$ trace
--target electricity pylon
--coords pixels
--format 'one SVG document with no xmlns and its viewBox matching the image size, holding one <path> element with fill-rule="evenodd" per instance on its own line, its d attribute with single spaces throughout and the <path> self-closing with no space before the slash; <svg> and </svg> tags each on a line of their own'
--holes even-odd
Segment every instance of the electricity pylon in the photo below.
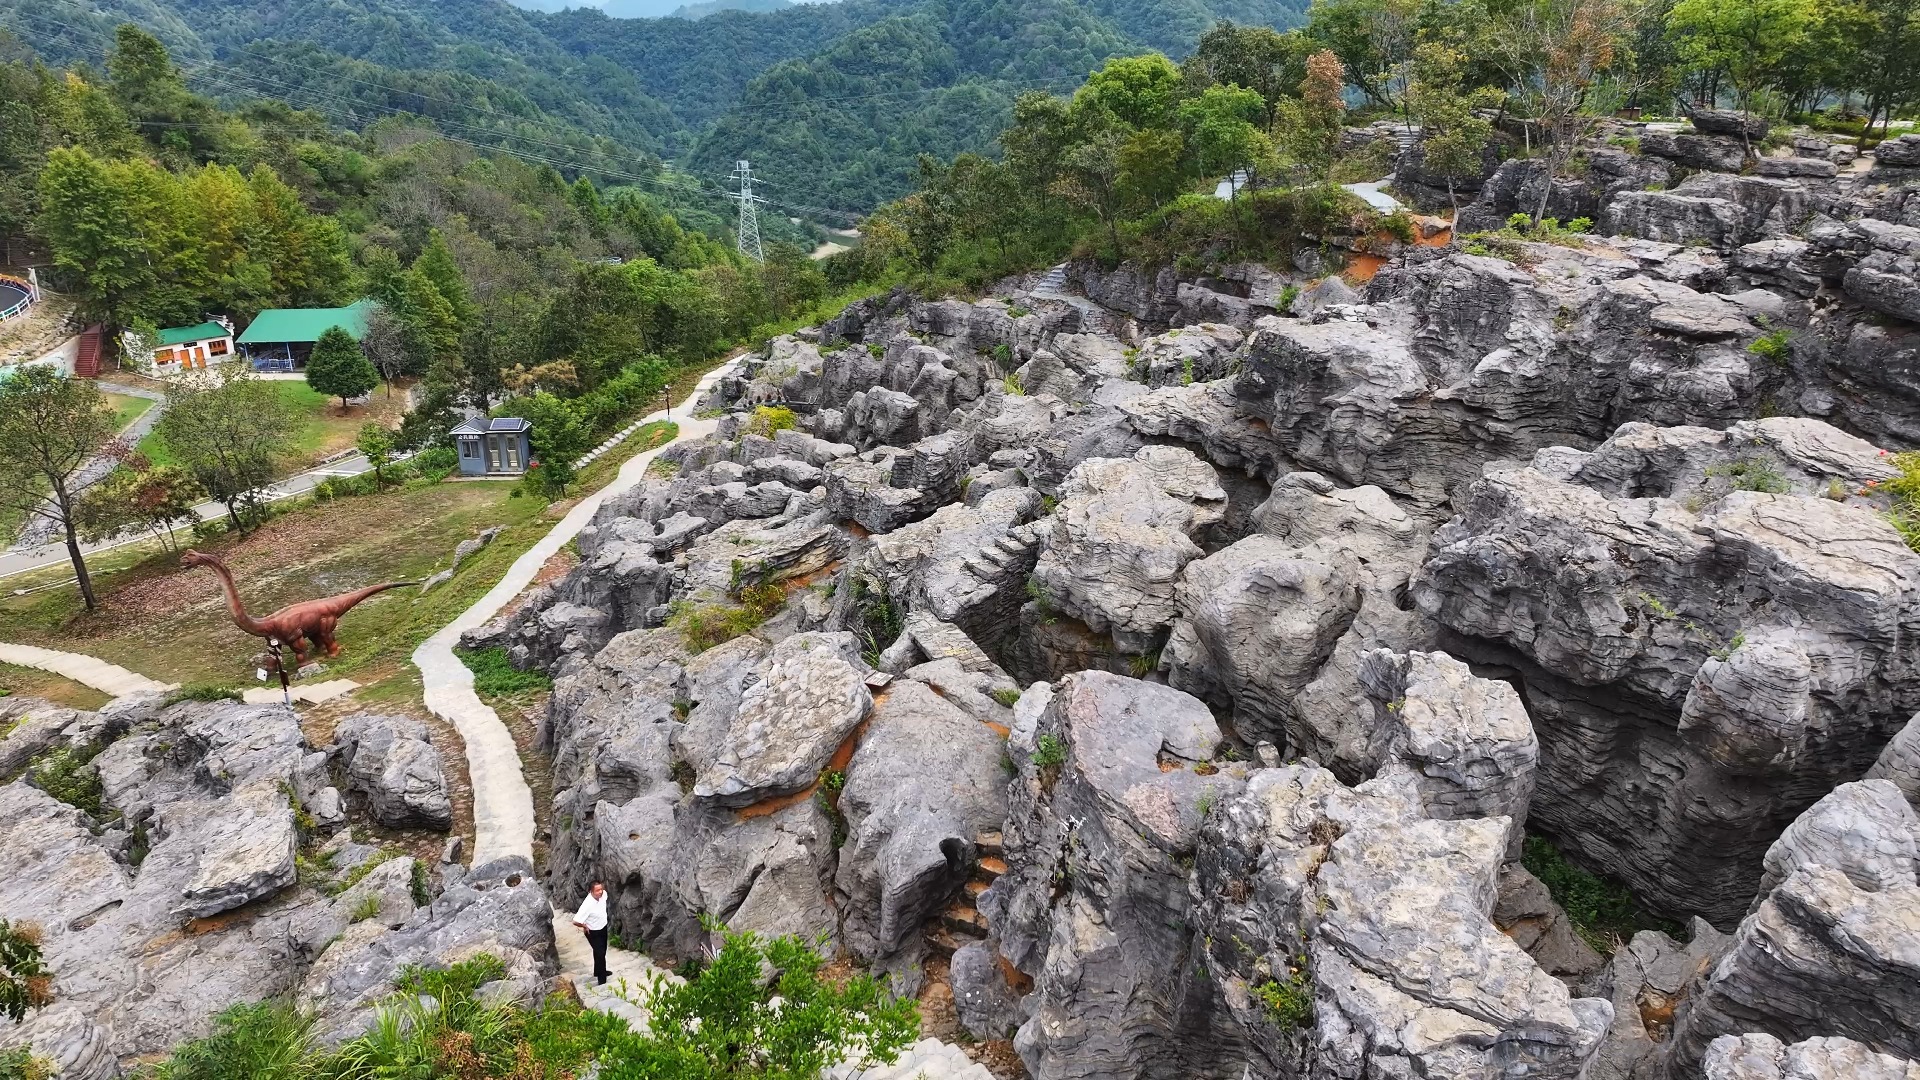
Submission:
<svg viewBox="0 0 1920 1080">
<path fill-rule="evenodd" d="M 748 160 L 737 160 L 736 168 L 729 179 L 739 182 L 739 191 L 728 195 L 739 204 L 737 235 L 737 245 L 740 252 L 757 263 L 764 263 L 764 254 L 760 237 L 757 215 L 757 205 L 765 201 L 753 193 L 753 179 Z"/>
</svg>

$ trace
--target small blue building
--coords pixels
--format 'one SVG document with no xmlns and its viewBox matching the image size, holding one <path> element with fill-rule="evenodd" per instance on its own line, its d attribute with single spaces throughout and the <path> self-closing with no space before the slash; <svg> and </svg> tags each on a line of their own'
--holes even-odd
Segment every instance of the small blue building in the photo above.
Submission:
<svg viewBox="0 0 1920 1080">
<path fill-rule="evenodd" d="M 517 476 L 525 473 L 531 461 L 530 433 L 532 424 L 521 418 L 496 418 L 476 417 L 465 421 L 451 431 L 458 455 L 458 466 L 461 474 L 467 476 Z"/>
</svg>

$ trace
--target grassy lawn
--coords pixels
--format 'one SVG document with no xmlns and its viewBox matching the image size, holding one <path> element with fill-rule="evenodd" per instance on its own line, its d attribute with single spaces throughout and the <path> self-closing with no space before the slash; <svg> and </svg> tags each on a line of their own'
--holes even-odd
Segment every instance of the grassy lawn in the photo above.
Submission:
<svg viewBox="0 0 1920 1080">
<path fill-rule="evenodd" d="M 391 428 L 397 426 L 405 410 L 406 394 L 398 387 L 390 398 L 384 385 L 377 389 L 366 405 L 341 408 L 337 398 L 324 397 L 300 381 L 274 381 L 270 384 L 282 398 L 295 418 L 283 467 L 288 474 L 305 470 L 321 459 L 353 446 L 363 425 L 371 421 Z M 156 431 L 142 439 L 136 448 L 155 464 L 169 464 L 177 462 Z"/>
<path fill-rule="evenodd" d="M 579 472 L 570 490 L 583 495 L 597 490 L 613 480 L 624 463 L 636 455 L 658 447 L 673 440 L 678 435 L 678 424 L 670 421 L 656 421 L 643 426 L 620 445 Z"/>
<path fill-rule="evenodd" d="M 339 633 L 344 652 L 327 663 L 327 677 L 350 677 L 367 684 L 401 679 L 372 699 L 418 699 L 418 681 L 406 659 L 416 645 L 450 621 L 496 582 L 509 564 L 551 527 L 540 500 L 509 497 L 508 482 L 467 482 L 420 486 L 296 509 L 275 518 L 249 537 L 220 537 L 202 548 L 229 561 L 248 612 L 263 615 L 295 601 L 327 596 L 381 581 L 421 579 L 449 563 L 453 545 L 493 524 L 508 528 L 489 548 L 465 563 L 454 579 L 423 596 L 410 587 L 368 599 L 343 618 Z M 102 609 L 88 615 L 71 587 L 0 599 L 0 640 L 63 648 L 105 658 L 162 681 L 248 686 L 262 643 L 233 626 L 213 573 L 179 566 L 177 555 L 144 547 L 119 559 L 100 558 L 93 566 Z M 25 576 L 8 581 L 16 587 L 35 583 Z"/>
<path fill-rule="evenodd" d="M 81 709 L 96 710 L 110 700 L 107 695 L 58 675 L 36 669 L 0 663 L 0 696 L 14 696 L 43 698 L 56 704 Z"/>
<path fill-rule="evenodd" d="M 151 399 L 134 396 L 103 392 L 103 397 L 114 410 L 113 429 L 117 432 L 123 430 L 136 419 L 144 414 L 157 403 Z"/>
</svg>

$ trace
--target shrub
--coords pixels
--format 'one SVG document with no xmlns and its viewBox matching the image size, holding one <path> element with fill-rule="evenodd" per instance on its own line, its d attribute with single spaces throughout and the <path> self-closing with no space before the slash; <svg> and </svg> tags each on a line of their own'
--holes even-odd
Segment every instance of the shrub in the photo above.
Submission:
<svg viewBox="0 0 1920 1080">
<path fill-rule="evenodd" d="M 1066 748 L 1063 741 L 1056 735 L 1050 733 L 1039 735 L 1031 760 L 1037 767 L 1045 769 L 1056 768 L 1064 764 L 1066 757 Z"/>
<path fill-rule="evenodd" d="M 497 646 L 479 650 L 456 648 L 455 653 L 473 673 L 476 693 L 486 696 L 499 697 L 551 689 L 553 680 L 543 672 L 518 670 L 513 666 L 504 647 Z"/>
<path fill-rule="evenodd" d="M 1787 329 L 1776 329 L 1755 339 L 1748 347 L 1747 351 L 1779 366 L 1788 366 L 1792 357 L 1792 345 L 1790 333 Z"/>
<path fill-rule="evenodd" d="M 1706 474 L 1710 477 L 1726 478 L 1733 489 L 1760 493 L 1783 494 L 1791 490 L 1786 478 L 1773 464 L 1753 457 L 1707 468 Z"/>
<path fill-rule="evenodd" d="M 745 428 L 748 433 L 761 435 L 770 438 L 779 431 L 795 429 L 798 424 L 798 418 L 791 409 L 785 406 L 760 406 L 755 408 Z"/>
<path fill-rule="evenodd" d="M 27 1047 L 0 1048 L 0 1080 L 54 1080 L 57 1066 L 51 1060 L 35 1054 Z"/>
<path fill-rule="evenodd" d="M 240 701 L 243 697 L 238 690 L 209 683 L 189 683 L 181 686 L 163 696 L 160 703 L 162 708 L 182 702 Z"/>
<path fill-rule="evenodd" d="M 1285 979 L 1270 979 L 1254 986 L 1253 991 L 1269 1020 L 1284 1031 L 1291 1032 L 1311 1025 L 1313 1017 L 1313 989 L 1306 955 L 1296 956 Z"/>
<path fill-rule="evenodd" d="M 1277 302 L 1277 311 L 1283 314 L 1291 313 L 1293 306 L 1301 291 L 1297 284 L 1288 284 L 1281 290 Z"/>
<path fill-rule="evenodd" d="M 428 872 L 424 861 L 416 859 L 412 866 L 409 886 L 411 899 L 416 907 L 428 906 L 432 899 Z"/>
<path fill-rule="evenodd" d="M 373 918 L 379 914 L 382 906 L 379 896 L 369 893 L 361 898 L 350 915 L 349 922 L 356 923 Z"/>
<path fill-rule="evenodd" d="M 1388 235 L 1402 243 L 1411 244 L 1417 240 L 1417 232 L 1411 216 L 1403 209 L 1397 209 L 1380 219 L 1380 229 Z"/>
<path fill-rule="evenodd" d="M 1522 865 L 1546 886 L 1554 901 L 1564 909 L 1576 932 L 1591 946 L 1604 955 L 1609 954 L 1639 929 L 1660 929 L 1679 937 L 1685 933 L 1674 923 L 1649 917 L 1638 908 L 1631 893 L 1621 884 L 1597 876 L 1571 863 L 1550 841 L 1534 834 L 1525 837 Z"/>
<path fill-rule="evenodd" d="M 764 939 L 755 934 L 726 932 L 723 946 L 707 966 L 681 985 L 659 981 L 638 996 L 652 1017 L 647 1033 L 616 1033 L 598 1057 L 601 1080 L 718 1080 L 731 1077 L 782 1080 L 814 1077 L 845 1059 L 861 1068 L 892 1062 L 919 1034 L 918 1008 L 912 998 L 893 998 L 882 980 L 861 972 L 843 981 L 823 978 L 824 958 L 796 936 Z"/>
<path fill-rule="evenodd" d="M 102 743 L 90 743 L 77 746 L 58 746 L 42 752 L 29 763 L 27 775 L 30 782 L 50 796 L 98 818 L 104 815 L 102 783 L 96 770 L 90 767 L 90 763 L 106 746 Z"/>
<path fill-rule="evenodd" d="M 170 1057 L 144 1074 L 150 1080 L 306 1080 L 319 1075 L 315 1059 L 318 1055 L 312 1033 L 313 1018 L 284 1001 L 272 1000 L 233 1006 L 216 1016 L 212 1035 L 176 1046 Z"/>
<path fill-rule="evenodd" d="M 997 703 L 1010 708 L 1019 700 L 1023 692 L 1015 688 L 997 688 L 989 692 L 991 696 Z"/>
<path fill-rule="evenodd" d="M 41 1007 L 52 1002 L 51 977 L 42 963 L 40 929 L 32 923 L 12 922 L 0 917 L 0 1014 L 17 1023 L 23 1019 L 29 1009 Z"/>
</svg>

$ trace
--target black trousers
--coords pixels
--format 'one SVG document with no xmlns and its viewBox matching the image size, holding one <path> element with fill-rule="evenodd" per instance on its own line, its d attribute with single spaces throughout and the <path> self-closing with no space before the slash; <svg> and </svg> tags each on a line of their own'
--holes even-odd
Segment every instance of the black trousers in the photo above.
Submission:
<svg viewBox="0 0 1920 1080">
<path fill-rule="evenodd" d="M 608 929 L 603 927 L 599 929 L 588 929 L 584 932 L 592 950 L 594 967 L 594 975 L 597 980 L 604 981 L 610 974 L 606 966 L 606 953 L 608 945 Z"/>
</svg>

